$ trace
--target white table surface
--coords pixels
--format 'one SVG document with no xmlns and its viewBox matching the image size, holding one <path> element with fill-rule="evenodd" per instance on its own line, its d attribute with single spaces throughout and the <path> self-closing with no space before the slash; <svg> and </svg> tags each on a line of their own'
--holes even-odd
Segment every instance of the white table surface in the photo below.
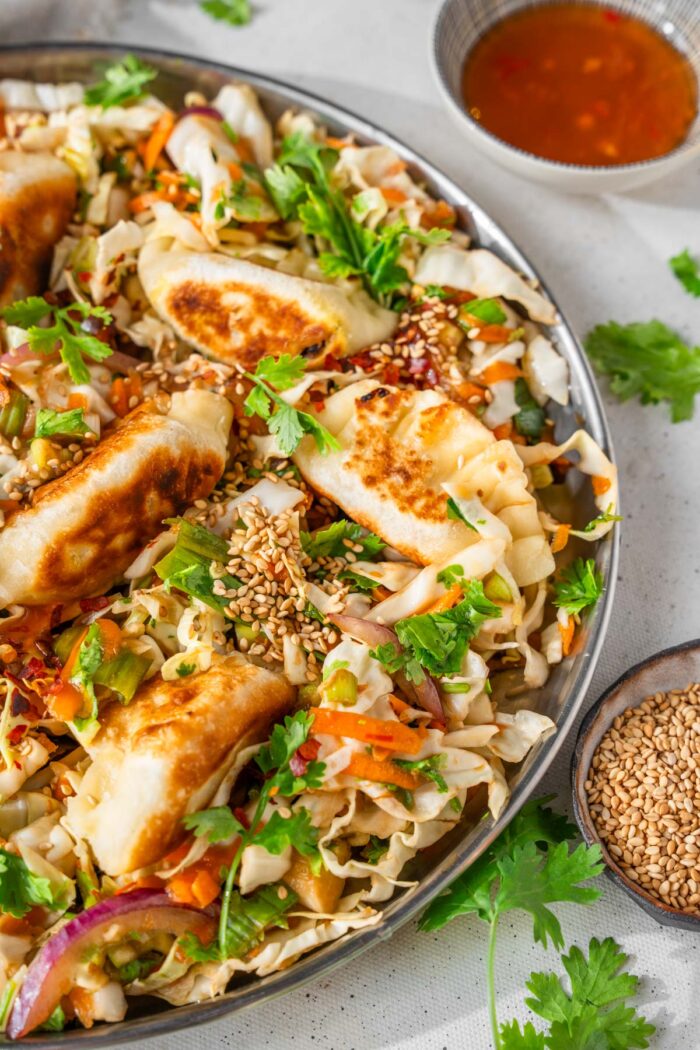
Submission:
<svg viewBox="0 0 700 1050">
<path fill-rule="evenodd" d="M 599 199 L 558 195 L 501 171 L 462 142 L 439 99 L 426 56 L 437 0 L 255 0 L 255 18 L 247 28 L 229 28 L 209 19 L 187 0 L 0 0 L 0 32 L 9 40 L 83 37 L 170 48 L 275 75 L 368 117 L 427 155 L 493 214 L 539 269 L 579 336 L 597 322 L 661 319 L 697 343 L 700 339 L 700 303 L 686 296 L 668 270 L 666 259 L 686 245 L 700 254 L 700 163 L 650 189 Z M 488 1050 L 490 1045 L 484 986 L 485 926 L 465 918 L 436 934 L 419 933 L 412 924 L 329 978 L 249 1012 L 147 1044 L 154 1050 L 223 1050 L 243 1044 L 247 1050 L 459 1050 Z M 624 520 L 621 567 L 611 625 L 589 696 L 591 701 L 630 665 L 660 649 L 700 635 L 700 403 L 695 421 L 671 426 L 665 408 L 623 404 L 605 396 L 622 482 Z M 659 1031 L 652 1045 L 663 1050 L 690 1050 L 700 1047 L 700 937 L 659 926 L 607 880 L 602 880 L 603 899 L 590 908 L 559 907 L 567 943 L 587 944 L 591 936 L 613 935 L 631 955 L 631 969 L 644 977 L 641 999 Z M 529 921 L 518 918 L 503 923 L 498 954 L 498 1004 L 501 1019 L 528 1016 L 523 1004 L 524 983 L 531 970 L 554 967 L 556 956 L 532 945 Z M 571 738 L 542 785 L 569 808 L 568 764 Z"/>
</svg>

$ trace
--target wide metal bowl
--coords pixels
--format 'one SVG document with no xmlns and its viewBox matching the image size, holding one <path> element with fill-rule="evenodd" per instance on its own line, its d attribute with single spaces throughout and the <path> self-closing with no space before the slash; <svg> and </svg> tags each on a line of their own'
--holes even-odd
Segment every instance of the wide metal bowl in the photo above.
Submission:
<svg viewBox="0 0 700 1050">
<path fill-rule="evenodd" d="M 596 545 L 594 554 L 607 582 L 605 593 L 586 622 L 584 638 L 576 653 L 555 668 L 545 687 L 519 697 L 516 706 L 535 706 L 556 721 L 558 731 L 540 744 L 513 773 L 511 798 L 499 821 L 481 820 L 474 828 L 464 823 L 411 864 L 410 875 L 420 880 L 416 887 L 399 892 L 385 907 L 382 921 L 302 958 L 289 969 L 263 978 L 239 978 L 225 995 L 213 1000 L 174 1009 L 155 999 L 133 999 L 128 1019 L 121 1023 L 55 1034 L 39 1033 L 24 1040 L 34 1047 L 65 1049 L 70 1044 L 101 1047 L 177 1031 L 212 1020 L 279 995 L 317 978 L 388 937 L 410 918 L 420 913 L 431 899 L 464 871 L 482 852 L 530 796 L 557 753 L 582 704 L 601 649 L 610 614 L 618 560 L 617 528 L 613 536 Z M 449 201 L 457 209 L 460 224 L 481 246 L 491 249 L 527 277 L 539 279 L 535 269 L 499 226 L 468 194 L 416 153 L 368 121 L 293 86 L 240 69 L 155 50 L 130 49 L 161 71 L 154 90 L 177 109 L 186 91 L 196 89 L 210 96 L 232 78 L 247 81 L 255 87 L 267 112 L 273 119 L 289 106 L 311 110 L 319 115 L 334 136 L 351 132 L 361 144 L 380 143 L 393 147 L 432 193 Z M 89 80 L 95 78 L 95 65 L 123 55 L 123 50 L 95 45 L 55 44 L 0 49 L 0 76 L 45 81 Z M 557 439 L 562 441 L 581 424 L 610 455 L 611 447 L 609 432 L 592 373 L 576 338 L 563 318 L 548 334 L 568 362 L 571 376 L 571 404 L 555 412 Z M 575 521 L 583 523 L 595 515 L 589 487 L 573 470 L 569 475 L 570 511 Z"/>
</svg>

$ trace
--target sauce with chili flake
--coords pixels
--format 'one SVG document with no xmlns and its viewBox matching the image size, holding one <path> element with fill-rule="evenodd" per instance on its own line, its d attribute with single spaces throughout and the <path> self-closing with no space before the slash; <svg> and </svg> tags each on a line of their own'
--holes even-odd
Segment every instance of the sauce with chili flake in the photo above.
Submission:
<svg viewBox="0 0 700 1050">
<path fill-rule="evenodd" d="M 609 166 L 647 160 L 667 153 L 682 143 L 697 113 L 697 81 L 688 60 L 660 34 L 641 20 L 601 6 L 577 3 L 552 3 L 517 11 L 491 27 L 466 58 L 461 89 L 467 110 L 484 128 L 514 146 L 548 159 L 582 165 Z"/>
</svg>

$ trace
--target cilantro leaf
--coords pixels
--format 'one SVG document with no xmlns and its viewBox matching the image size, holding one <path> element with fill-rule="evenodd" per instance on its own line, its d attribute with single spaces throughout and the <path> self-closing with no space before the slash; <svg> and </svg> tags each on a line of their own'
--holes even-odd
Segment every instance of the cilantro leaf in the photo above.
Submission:
<svg viewBox="0 0 700 1050">
<path fill-rule="evenodd" d="M 607 510 L 601 513 L 586 524 L 582 530 L 578 530 L 570 529 L 571 535 L 584 536 L 594 531 L 599 525 L 611 522 L 623 521 L 623 516 L 613 513 L 613 504 L 610 504 Z"/>
<path fill-rule="evenodd" d="M 351 570 L 345 570 L 340 573 L 338 578 L 348 584 L 351 591 L 363 593 L 370 593 L 376 589 L 379 585 L 377 581 L 363 575 L 357 573 Z"/>
<path fill-rule="evenodd" d="M 420 920 L 420 928 L 427 931 L 439 929 L 457 916 L 472 913 L 487 921 L 491 913 L 492 886 L 499 876 L 498 864 L 501 860 L 518 847 L 530 842 L 543 846 L 554 845 L 572 839 L 578 830 L 563 817 L 546 806 L 553 796 L 540 799 L 532 800 L 525 804 L 508 825 L 494 841 L 461 876 L 456 879 L 447 890 L 432 901 Z"/>
<path fill-rule="evenodd" d="M 143 97 L 145 85 L 155 79 L 158 74 L 157 70 L 143 63 L 136 56 L 128 55 L 119 62 L 114 63 L 105 70 L 103 80 L 85 89 L 84 100 L 87 105 L 99 105 L 104 109 L 129 102 L 135 102 Z"/>
<path fill-rule="evenodd" d="M 358 524 L 346 519 L 341 519 L 312 534 L 301 531 L 301 542 L 305 553 L 315 561 L 322 557 L 344 557 L 351 548 L 345 541 L 362 546 L 362 557 L 369 560 L 377 556 L 385 546 L 384 541 Z M 377 583 L 372 583 L 373 589 Z"/>
<path fill-rule="evenodd" d="M 233 26 L 240 26 L 248 24 L 251 19 L 251 9 L 250 0 L 201 0 L 200 5 L 201 9 L 215 19 Z"/>
<path fill-rule="evenodd" d="M 197 936 L 191 933 L 186 934 L 178 941 L 186 955 L 196 962 L 207 962 L 233 958 L 243 958 L 263 940 L 266 931 L 272 927 L 287 928 L 285 913 L 297 903 L 299 897 L 283 883 L 262 886 L 250 896 L 244 897 L 237 892 L 231 894 L 222 945 L 213 942 L 204 946 Z"/>
<path fill-rule="evenodd" d="M 500 1033 L 500 1050 L 546 1050 L 545 1035 L 536 1031 L 530 1021 L 521 1030 L 519 1022 L 514 1020 L 501 1026 Z"/>
<path fill-rule="evenodd" d="M 39 1026 L 40 1030 L 47 1031 L 63 1031 L 66 1024 L 66 1018 L 64 1010 L 59 1003 L 45 1022 Z"/>
<path fill-rule="evenodd" d="M 224 220 L 227 209 L 238 222 L 255 222 L 260 220 L 262 216 L 263 206 L 267 201 L 260 194 L 252 192 L 246 179 L 242 178 L 234 180 L 229 189 L 222 193 L 215 207 L 214 216 L 216 220 Z"/>
<path fill-rule="evenodd" d="M 584 608 L 595 605 L 603 591 L 603 576 L 596 567 L 594 560 L 590 558 L 585 560 L 579 557 L 569 566 L 561 571 L 558 577 L 553 583 L 554 591 L 553 603 L 569 614 L 580 613 Z"/>
<path fill-rule="evenodd" d="M 378 646 L 370 652 L 370 656 L 378 661 L 382 665 L 389 675 L 404 674 L 410 683 L 419 684 L 424 680 L 425 674 L 419 661 L 409 653 L 406 653 L 393 643 L 389 642 Z"/>
<path fill-rule="evenodd" d="M 292 454 L 305 434 L 312 435 L 320 453 L 325 455 L 330 451 L 339 449 L 340 445 L 336 438 L 312 416 L 289 405 L 269 384 L 273 383 L 281 390 L 288 389 L 296 384 L 304 373 L 305 363 L 302 358 L 283 355 L 279 358 L 267 357 L 258 362 L 255 373 L 244 373 L 255 385 L 244 401 L 244 408 L 247 415 L 259 414 L 267 423 L 269 431 L 276 437 L 281 451 L 287 456 Z"/>
<path fill-rule="evenodd" d="M 67 436 L 80 436 L 91 432 L 91 428 L 84 422 L 84 409 L 78 408 L 60 412 L 45 408 L 40 408 L 37 414 L 35 426 L 35 437 L 49 437 L 58 435 Z"/>
<path fill-rule="evenodd" d="M 596 369 L 610 377 L 610 389 L 622 401 L 638 396 L 642 404 L 670 402 L 672 423 L 692 418 L 694 397 L 700 388 L 700 347 L 689 347 L 669 328 L 657 320 L 647 322 L 622 325 L 613 322 L 595 327 L 585 340 L 585 347 Z"/>
<path fill-rule="evenodd" d="M 629 1050 L 648 1048 L 648 1038 L 656 1029 L 633 1008 L 625 1003 L 637 993 L 638 980 L 636 976 L 620 971 L 628 959 L 610 936 L 601 942 L 595 937 L 590 940 L 587 958 L 577 946 L 561 959 L 569 978 L 571 991 L 566 993 L 559 976 L 552 973 L 533 973 L 526 986 L 533 995 L 525 1001 L 531 1010 L 550 1023 L 550 1031 L 544 1038 L 544 1045 L 551 1050 Z"/>
<path fill-rule="evenodd" d="M 546 421 L 546 415 L 544 410 L 533 397 L 526 382 L 521 376 L 515 380 L 514 397 L 520 409 L 513 418 L 514 425 L 518 433 L 535 441 L 540 441 Z"/>
<path fill-rule="evenodd" d="M 361 852 L 364 859 L 367 863 L 375 865 L 380 861 L 382 857 L 389 849 L 389 841 L 378 836 L 374 835 L 370 835 L 369 841 L 363 848 Z"/>
<path fill-rule="evenodd" d="M 276 389 L 282 391 L 292 388 L 306 375 L 306 363 L 300 355 L 295 356 L 283 354 L 278 357 L 268 356 L 263 358 L 258 362 L 255 373 L 255 378 L 270 384 Z"/>
<path fill-rule="evenodd" d="M 0 911 L 20 919 L 35 905 L 42 905 L 51 908 L 59 907 L 60 903 L 55 897 L 54 891 L 48 879 L 33 874 L 23 859 L 0 847 Z"/>
<path fill-rule="evenodd" d="M 534 920 L 533 939 L 546 947 L 549 937 L 557 948 L 563 946 L 563 938 L 559 921 L 547 905 L 554 902 L 568 901 L 578 903 L 590 903 L 600 897 L 600 891 L 591 887 L 583 887 L 578 884 L 598 875 L 603 869 L 600 847 L 596 845 L 589 847 L 582 844 L 570 854 L 566 842 L 550 847 L 542 857 L 535 843 L 531 842 L 515 848 L 498 862 L 500 882 L 493 904 L 496 915 L 517 909 L 529 912 Z"/>
<path fill-rule="evenodd" d="M 242 833 L 243 827 L 227 806 L 217 806 L 201 811 L 189 814 L 182 818 L 182 823 L 188 830 L 192 830 L 197 837 L 205 836 L 210 843 L 214 843 L 231 839 L 234 835 Z"/>
<path fill-rule="evenodd" d="M 179 677 L 186 677 L 192 674 L 196 669 L 196 665 L 193 663 L 181 662 L 176 668 L 176 672 Z"/>
<path fill-rule="evenodd" d="M 293 168 L 288 166 L 283 168 L 277 163 L 265 171 L 265 184 L 269 194 L 277 210 L 283 219 L 288 220 L 295 216 L 300 205 L 305 201 L 307 191 L 305 182 Z"/>
<path fill-rule="evenodd" d="M 442 583 L 448 589 L 457 583 L 461 584 L 465 580 L 464 573 L 462 566 L 458 564 L 448 566 L 437 574 L 437 580 Z"/>
<path fill-rule="evenodd" d="M 668 261 L 671 269 L 686 291 L 691 295 L 696 297 L 700 297 L 700 268 L 695 260 L 691 256 L 687 248 L 677 255 L 673 257 Z"/>
<path fill-rule="evenodd" d="M 470 328 L 475 327 L 470 323 L 469 318 L 475 318 L 487 324 L 504 324 L 508 316 L 495 298 L 477 298 L 464 303 L 459 310 L 460 319 L 465 317 L 463 323 Z"/>
<path fill-rule="evenodd" d="M 255 838 L 255 845 L 262 847 L 274 855 L 279 855 L 290 846 L 294 848 L 301 854 L 308 857 L 321 857 L 317 847 L 319 831 L 312 823 L 309 811 L 302 807 L 287 817 L 283 817 L 278 811 L 273 812 L 270 818 L 257 834 Z"/>
<path fill-rule="evenodd" d="M 322 775 L 325 768 L 323 763 L 315 761 L 308 762 L 304 773 L 296 776 L 289 767 L 291 759 L 298 749 L 306 740 L 314 717 L 303 710 L 292 716 L 286 716 L 283 725 L 277 724 L 273 727 L 268 744 L 261 747 L 255 760 L 260 769 L 265 773 L 272 773 L 265 782 L 268 795 L 271 788 L 275 788 L 278 794 L 288 797 L 306 790 L 320 787 Z"/>
<path fill-rule="evenodd" d="M 464 597 L 460 603 L 445 612 L 421 614 L 398 621 L 394 627 L 400 643 L 431 673 L 439 677 L 458 673 L 469 642 L 478 632 L 485 620 L 501 617 L 501 608 L 486 598 L 481 581 L 470 580 L 463 583 Z"/>
<path fill-rule="evenodd" d="M 439 793 L 445 793 L 449 790 L 448 785 L 440 771 L 446 765 L 447 759 L 445 754 L 435 754 L 423 759 L 413 761 L 397 759 L 393 760 L 396 765 L 405 770 L 412 773 L 417 773 L 436 784 Z"/>
<path fill-rule="evenodd" d="M 82 384 L 90 382 L 90 373 L 83 359 L 84 355 L 96 361 L 102 361 L 112 354 L 111 347 L 84 329 L 84 322 L 89 318 L 96 318 L 108 326 L 112 321 L 111 315 L 103 306 L 92 306 L 86 302 L 76 301 L 64 307 L 53 306 L 38 297 L 32 297 L 1 309 L 0 314 L 9 324 L 27 328 L 28 345 L 35 353 L 50 354 L 58 350 L 74 383 Z M 53 313 L 54 324 L 48 327 L 38 327 L 38 322 Z"/>
</svg>

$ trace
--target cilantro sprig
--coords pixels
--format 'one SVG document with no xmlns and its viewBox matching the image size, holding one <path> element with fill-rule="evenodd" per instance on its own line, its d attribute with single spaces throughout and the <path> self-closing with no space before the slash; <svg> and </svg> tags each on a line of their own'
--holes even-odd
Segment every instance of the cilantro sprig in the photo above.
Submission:
<svg viewBox="0 0 700 1050">
<path fill-rule="evenodd" d="M 655 1027 L 628 1002 L 637 994 L 638 977 L 621 971 L 628 958 L 611 937 L 601 941 L 594 937 L 590 941 L 587 956 L 576 946 L 560 957 L 569 980 L 570 992 L 565 989 L 560 974 L 537 972 L 532 974 L 526 985 L 531 995 L 525 1002 L 531 1010 L 550 1024 L 547 1032 L 539 1032 L 529 1021 L 522 1029 L 516 1020 L 502 1025 L 500 1031 L 501 1050 L 609 1050 L 642 1050 L 649 1046 L 648 1038 L 655 1033 Z"/>
<path fill-rule="evenodd" d="M 580 613 L 583 609 L 596 604 L 604 589 L 604 583 L 602 573 L 596 568 L 595 561 L 590 558 L 585 560 L 579 557 L 569 566 L 561 571 L 553 583 L 554 593 L 553 603 L 570 615 Z"/>
<path fill-rule="evenodd" d="M 585 348 L 597 371 L 610 376 L 610 389 L 622 402 L 638 396 L 642 404 L 669 402 L 672 422 L 680 422 L 692 418 L 694 409 L 694 397 L 700 389 L 700 346 L 690 347 L 683 342 L 678 335 L 657 319 L 648 322 L 623 325 L 613 322 L 595 327 L 585 340 Z"/>
<path fill-rule="evenodd" d="M 436 931 L 458 916 L 473 914 L 489 925 L 489 943 L 487 959 L 487 978 L 490 1022 L 496 1050 L 505 1050 L 508 1046 L 498 1024 L 495 995 L 495 952 L 500 918 L 513 910 L 525 911 L 533 919 L 533 939 L 546 947 L 549 941 L 560 950 L 564 945 L 560 922 L 549 905 L 559 902 L 593 903 L 601 894 L 593 887 L 582 885 L 602 871 L 600 847 L 580 845 L 570 852 L 568 843 L 577 831 L 565 818 L 548 808 L 549 798 L 529 801 L 490 846 L 447 890 L 432 902 L 420 920 L 420 929 Z M 528 1042 L 509 1044 L 526 1050 Z M 543 1050 L 546 1044 L 533 1042 Z M 506 1026 L 508 1037 L 512 1026 Z"/>
<path fill-rule="evenodd" d="M 291 767 L 292 758 L 307 739 L 314 717 L 303 710 L 273 727 L 268 744 L 261 747 L 255 760 L 265 777 L 258 796 L 253 816 L 246 828 L 227 807 L 217 807 L 184 817 L 185 826 L 200 836 L 206 836 L 209 842 L 219 842 L 239 836 L 238 846 L 226 876 L 222 899 L 217 944 L 208 947 L 202 946 L 192 935 L 182 943 L 190 958 L 222 960 L 240 955 L 238 932 L 241 925 L 234 921 L 247 901 L 234 892 L 235 879 L 245 850 L 250 845 L 260 845 L 272 854 L 279 855 L 290 845 L 311 861 L 312 869 L 321 863 L 317 845 L 318 831 L 313 825 L 307 810 L 301 809 L 284 816 L 276 810 L 263 825 L 263 816 L 270 800 L 278 796 L 288 799 L 304 791 L 320 787 L 325 765 L 315 760 L 307 762 L 303 773 L 295 773 Z"/>
<path fill-rule="evenodd" d="M 56 897 L 49 879 L 33 874 L 24 860 L 4 848 L 0 848 L 0 911 L 20 919 L 35 905 L 53 908 L 59 907 L 61 903 Z"/>
<path fill-rule="evenodd" d="M 672 271 L 687 292 L 694 297 L 700 297 L 700 268 L 697 262 L 690 254 L 689 250 L 686 249 L 681 252 L 669 260 L 669 265 Z"/>
<path fill-rule="evenodd" d="M 439 677 L 459 673 L 463 658 L 470 641 L 478 632 L 485 620 L 501 617 L 501 608 L 489 600 L 484 593 L 483 584 L 475 579 L 462 582 L 464 597 L 455 607 L 442 612 L 421 614 L 398 621 L 395 626 L 396 634 L 404 649 L 432 674 Z"/>
<path fill-rule="evenodd" d="M 351 208 L 341 190 L 332 183 L 331 173 L 338 159 L 339 152 L 296 132 L 283 140 L 278 162 L 265 172 L 266 187 L 283 219 L 299 219 L 307 236 L 320 239 L 324 248 L 319 255 L 319 265 L 327 276 L 339 278 L 359 276 L 368 292 L 376 299 L 383 299 L 408 282 L 409 276 L 405 268 L 398 262 L 404 238 L 408 235 L 423 244 L 439 244 L 449 239 L 450 231 L 436 228 L 428 231 L 411 228 L 404 220 L 372 230 L 353 219 Z"/>
<path fill-rule="evenodd" d="M 245 372 L 246 377 L 255 385 L 244 401 L 244 409 L 247 415 L 258 415 L 267 422 L 270 433 L 276 436 L 280 450 L 287 456 L 293 453 L 306 433 L 312 436 L 321 455 L 341 449 L 336 438 L 310 414 L 296 409 L 285 401 L 278 392 L 289 389 L 299 382 L 305 371 L 305 362 L 302 358 L 284 354 L 278 358 L 266 357 L 259 361 L 255 373 Z"/>
<path fill-rule="evenodd" d="M 86 330 L 85 321 L 95 318 L 107 325 L 112 322 L 112 315 L 103 307 L 77 301 L 63 307 L 52 305 L 42 297 L 32 296 L 1 309 L 0 315 L 7 323 L 26 329 L 29 347 L 33 352 L 47 355 L 58 351 L 68 370 L 72 381 L 78 384 L 89 383 L 90 375 L 84 356 L 96 361 L 103 361 L 113 353 L 111 347 Z M 39 322 L 46 319 L 53 314 L 53 324 L 39 328 Z"/>
<path fill-rule="evenodd" d="M 147 65 L 133 55 L 127 55 L 121 60 L 108 67 L 104 72 L 102 80 L 86 88 L 84 98 L 86 105 L 99 105 L 104 109 L 114 106 L 137 101 L 144 97 L 144 87 L 157 77 L 157 70 Z"/>
</svg>

